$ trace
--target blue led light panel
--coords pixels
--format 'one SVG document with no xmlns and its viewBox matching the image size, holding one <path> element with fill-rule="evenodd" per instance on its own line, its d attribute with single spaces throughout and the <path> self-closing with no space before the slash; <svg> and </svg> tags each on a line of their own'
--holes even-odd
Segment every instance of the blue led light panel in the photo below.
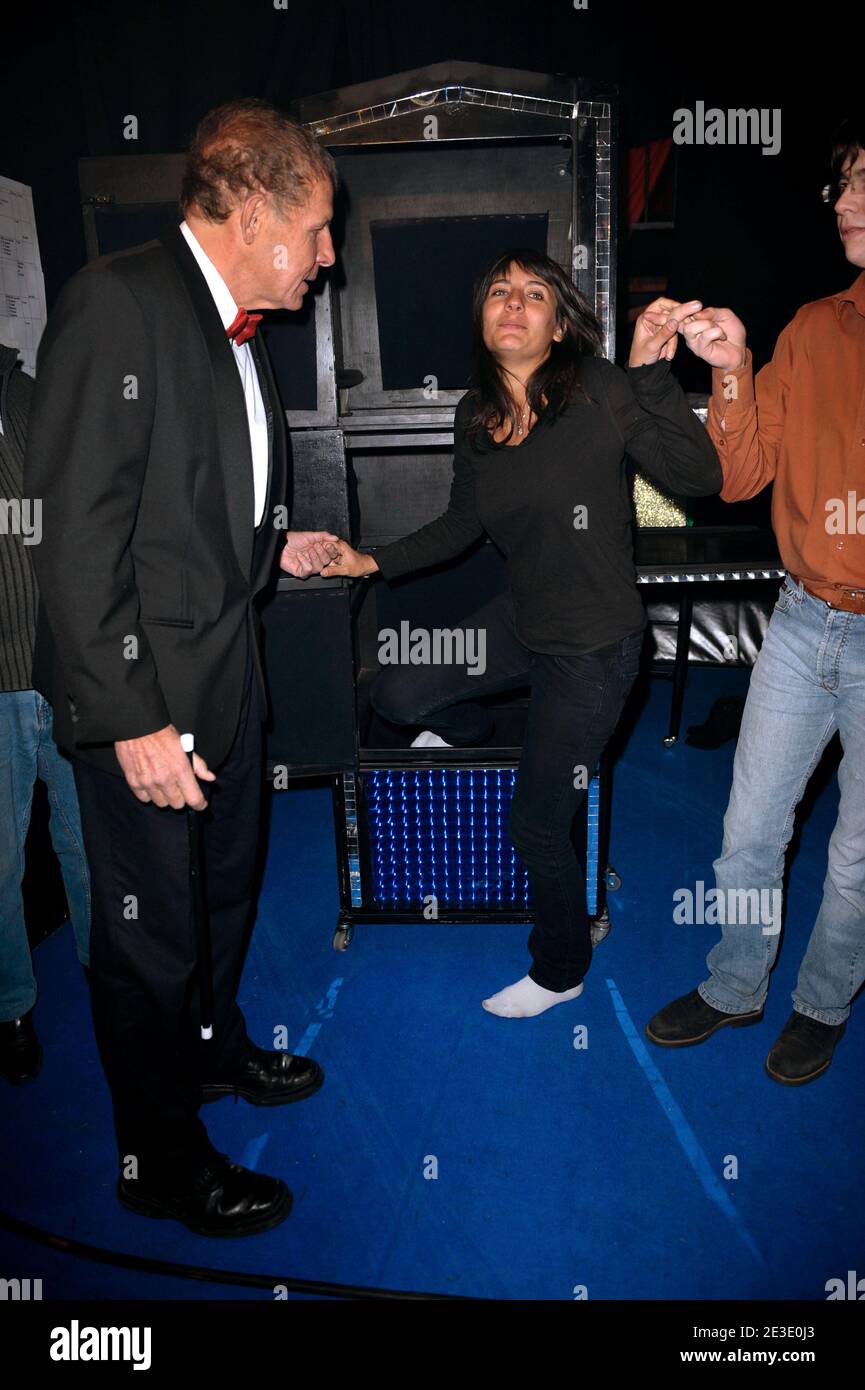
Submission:
<svg viewBox="0 0 865 1390">
<path fill-rule="evenodd" d="M 434 895 L 439 909 L 532 907 L 526 869 L 511 844 L 508 833 L 509 810 L 517 769 L 451 768 L 375 769 L 363 774 L 372 876 L 372 902 L 378 910 L 405 908 L 421 911 Z"/>
</svg>

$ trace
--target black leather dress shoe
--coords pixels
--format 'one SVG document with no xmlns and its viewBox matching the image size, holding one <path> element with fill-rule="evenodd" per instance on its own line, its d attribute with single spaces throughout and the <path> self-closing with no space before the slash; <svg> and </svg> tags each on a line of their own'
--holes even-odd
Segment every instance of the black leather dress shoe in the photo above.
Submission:
<svg viewBox="0 0 865 1390">
<path fill-rule="evenodd" d="M 792 1086 L 806 1084 L 824 1073 L 830 1067 L 835 1047 L 846 1029 L 846 1022 L 836 1025 L 829 1025 L 793 1010 L 766 1060 L 766 1070 L 770 1077 L 781 1084 Z"/>
<path fill-rule="evenodd" d="M 671 1047 L 680 1047 L 692 1045 L 702 1042 L 718 1029 L 724 1026 L 738 1027 L 745 1026 L 762 1021 L 763 1009 L 739 1014 L 732 1014 L 717 1010 L 705 1002 L 697 989 L 674 1000 L 652 1018 L 646 1027 L 646 1034 L 651 1041 L 660 1046 Z"/>
<path fill-rule="evenodd" d="M 202 1102 L 214 1101 L 230 1095 L 239 1096 L 256 1105 L 281 1105 L 308 1097 L 320 1088 L 325 1077 L 319 1064 L 312 1059 L 293 1055 L 283 1051 L 267 1051 L 251 1045 L 250 1053 L 236 1078 L 230 1081 L 203 1083 L 202 1088 Z"/>
<path fill-rule="evenodd" d="M 35 1033 L 31 1010 L 22 1017 L 9 1021 L 0 1022 L 0 1075 L 13 1084 L 19 1084 L 33 1079 L 38 1075 L 42 1061 L 42 1049 Z"/>
<path fill-rule="evenodd" d="M 292 1195 L 283 1180 L 252 1172 L 229 1161 L 225 1155 L 217 1155 L 203 1164 L 179 1191 L 144 1188 L 139 1180 L 118 1178 L 117 1195 L 122 1205 L 134 1213 L 151 1217 L 177 1220 L 196 1234 L 217 1237 L 240 1237 L 271 1230 L 288 1216 L 292 1205 Z"/>
</svg>

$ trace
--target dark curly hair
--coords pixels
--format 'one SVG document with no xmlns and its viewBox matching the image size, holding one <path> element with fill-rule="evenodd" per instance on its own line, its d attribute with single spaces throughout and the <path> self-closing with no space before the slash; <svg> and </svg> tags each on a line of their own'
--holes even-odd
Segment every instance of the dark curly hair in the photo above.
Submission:
<svg viewBox="0 0 865 1390">
<path fill-rule="evenodd" d="M 830 144 L 829 166 L 832 182 L 837 183 L 848 160 L 855 159 L 859 149 L 865 150 L 865 110 L 860 109 L 843 120 L 834 133 Z"/>
</svg>

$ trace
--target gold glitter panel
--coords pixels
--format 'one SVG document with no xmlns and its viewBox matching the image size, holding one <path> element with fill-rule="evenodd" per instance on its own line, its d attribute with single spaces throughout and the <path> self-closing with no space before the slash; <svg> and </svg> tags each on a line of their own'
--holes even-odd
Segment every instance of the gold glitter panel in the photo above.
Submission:
<svg viewBox="0 0 865 1390">
<path fill-rule="evenodd" d="M 681 527 L 687 525 L 687 516 L 684 508 L 678 500 L 662 491 L 654 484 L 639 474 L 635 474 L 633 494 L 637 525 L 643 527 Z"/>
</svg>

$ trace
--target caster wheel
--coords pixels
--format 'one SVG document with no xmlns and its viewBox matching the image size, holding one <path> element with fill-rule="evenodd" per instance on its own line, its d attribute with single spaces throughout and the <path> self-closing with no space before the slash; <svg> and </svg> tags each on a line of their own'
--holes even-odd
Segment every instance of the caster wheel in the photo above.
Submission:
<svg viewBox="0 0 865 1390">
<path fill-rule="evenodd" d="M 602 912 L 596 917 L 591 920 L 590 929 L 591 940 L 594 948 L 606 938 L 610 931 L 611 927 L 611 923 L 608 911 L 605 907 Z"/>
<path fill-rule="evenodd" d="M 608 867 L 605 876 L 605 881 L 607 889 L 611 891 L 616 891 L 621 887 L 622 879 L 613 868 Z"/>
<path fill-rule="evenodd" d="M 339 925 L 335 930 L 332 943 L 333 949 L 337 951 L 343 951 L 347 950 L 352 940 L 353 934 L 353 927 L 349 924 L 344 925 Z"/>
<path fill-rule="evenodd" d="M 676 744 L 677 740 L 677 735 L 668 735 L 663 738 L 662 742 L 664 747 L 670 748 Z"/>
</svg>

